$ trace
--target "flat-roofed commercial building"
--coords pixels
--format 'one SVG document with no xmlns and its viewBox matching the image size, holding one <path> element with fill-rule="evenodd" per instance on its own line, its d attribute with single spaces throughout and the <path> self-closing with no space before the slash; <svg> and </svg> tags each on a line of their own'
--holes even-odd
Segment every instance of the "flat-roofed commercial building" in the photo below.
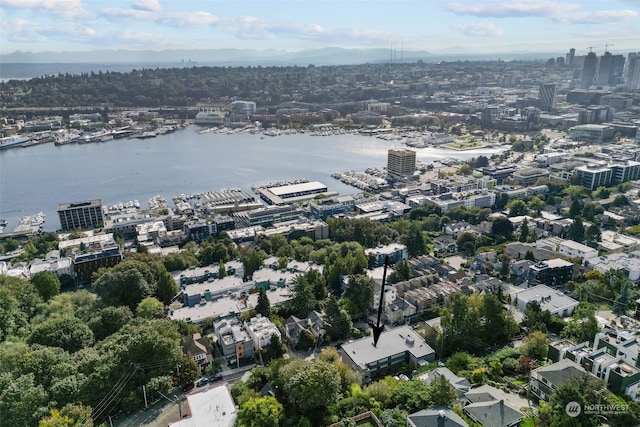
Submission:
<svg viewBox="0 0 640 427">
<path fill-rule="evenodd" d="M 365 379 L 371 379 L 392 372 L 404 365 L 417 367 L 435 360 L 435 351 L 426 343 L 422 337 L 407 325 L 383 331 L 376 346 L 373 346 L 373 337 L 367 337 L 344 344 L 340 349 L 342 360 L 358 372 L 362 374 Z"/>
<path fill-rule="evenodd" d="M 413 175 L 416 170 L 416 152 L 408 149 L 401 148 L 399 149 L 388 149 L 387 173 L 396 179 L 402 179 Z"/>
<path fill-rule="evenodd" d="M 323 194 L 329 197 L 337 195 L 335 192 L 329 192 L 327 186 L 317 181 L 312 182 L 306 182 L 279 186 L 256 188 L 255 190 L 265 202 L 271 205 L 281 205 L 291 203 L 295 203 L 312 199 L 319 194 Z"/>
<path fill-rule="evenodd" d="M 576 126 L 570 128 L 568 132 L 568 136 L 571 140 L 578 141 L 582 141 L 594 143 L 601 143 L 613 139 L 614 134 L 614 130 L 611 126 L 596 124 L 585 124 Z"/>
<path fill-rule="evenodd" d="M 60 219 L 61 227 L 62 231 L 72 231 L 80 229 L 91 229 L 102 226 L 104 222 L 101 201 L 100 199 L 86 201 L 60 204 L 57 211 Z"/>
<path fill-rule="evenodd" d="M 575 172 L 580 176 L 581 181 L 581 185 L 590 189 L 593 190 L 601 186 L 607 186 L 611 184 L 613 177 L 613 171 L 610 167 L 598 165 L 588 165 L 575 168 Z"/>
<path fill-rule="evenodd" d="M 261 226 L 269 226 L 275 223 L 299 219 L 298 218 L 304 213 L 297 206 L 291 205 L 285 205 L 281 206 L 271 206 L 263 209 L 259 209 L 251 211 L 237 213 L 233 215 L 236 224 L 239 228 Z"/>
</svg>

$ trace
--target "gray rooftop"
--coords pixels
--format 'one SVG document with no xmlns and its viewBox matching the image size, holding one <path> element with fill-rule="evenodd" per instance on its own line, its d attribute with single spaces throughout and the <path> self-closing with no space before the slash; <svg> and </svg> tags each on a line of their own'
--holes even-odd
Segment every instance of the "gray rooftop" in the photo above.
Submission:
<svg viewBox="0 0 640 427">
<path fill-rule="evenodd" d="M 376 347 L 373 346 L 373 337 L 369 336 L 343 345 L 342 348 L 345 354 L 348 355 L 353 362 L 363 369 L 367 369 L 367 364 L 399 354 L 408 351 L 417 359 L 425 358 L 436 352 L 424 341 L 425 340 L 408 326 L 401 326 L 393 329 L 388 329 L 382 333 Z"/>
</svg>

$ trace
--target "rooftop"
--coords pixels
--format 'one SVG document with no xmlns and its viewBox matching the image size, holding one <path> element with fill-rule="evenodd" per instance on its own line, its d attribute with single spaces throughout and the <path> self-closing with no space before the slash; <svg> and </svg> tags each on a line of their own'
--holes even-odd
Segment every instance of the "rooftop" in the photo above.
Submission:
<svg viewBox="0 0 640 427">
<path fill-rule="evenodd" d="M 401 326 L 393 329 L 388 329 L 382 333 L 376 347 L 373 346 L 373 337 L 367 337 L 342 345 L 343 352 L 348 355 L 353 362 L 363 369 L 366 369 L 368 364 L 408 351 L 417 359 L 425 358 L 436 352 L 424 341 L 425 340 L 408 326 Z"/>
</svg>

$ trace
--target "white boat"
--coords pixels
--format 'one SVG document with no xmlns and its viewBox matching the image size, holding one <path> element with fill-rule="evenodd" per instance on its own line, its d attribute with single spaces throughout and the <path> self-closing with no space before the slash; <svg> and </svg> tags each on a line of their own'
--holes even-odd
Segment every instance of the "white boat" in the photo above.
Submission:
<svg viewBox="0 0 640 427">
<path fill-rule="evenodd" d="M 0 149 L 8 148 L 13 146 L 17 146 L 25 143 L 31 140 L 30 139 L 29 137 L 19 136 L 20 135 L 15 135 L 13 136 L 12 136 L 0 138 Z"/>
</svg>

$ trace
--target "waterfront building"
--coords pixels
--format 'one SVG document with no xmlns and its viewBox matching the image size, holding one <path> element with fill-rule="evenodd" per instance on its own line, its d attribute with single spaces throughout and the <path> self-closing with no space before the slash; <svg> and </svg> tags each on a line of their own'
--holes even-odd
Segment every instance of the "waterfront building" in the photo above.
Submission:
<svg viewBox="0 0 640 427">
<path fill-rule="evenodd" d="M 308 200 L 314 199 L 317 195 L 322 194 L 330 197 L 338 194 L 334 192 L 329 192 L 327 186 L 319 182 L 315 181 L 313 182 L 308 182 L 256 188 L 256 191 L 264 201 L 270 205 L 281 205 L 291 203 L 296 203 Z"/>
<path fill-rule="evenodd" d="M 195 119 L 195 124 L 200 125 L 223 125 L 225 120 L 225 112 L 218 110 L 213 110 L 209 111 L 201 111 L 196 114 Z"/>
<path fill-rule="evenodd" d="M 104 223 L 101 199 L 60 204 L 57 210 L 61 225 L 62 231 L 70 231 L 90 229 L 101 227 Z"/>
<path fill-rule="evenodd" d="M 496 180 L 496 184 L 502 184 L 506 178 L 510 177 L 518 168 L 516 164 L 500 164 L 500 165 L 485 167 L 481 169 L 482 173 Z"/>
<path fill-rule="evenodd" d="M 356 199 L 350 195 L 345 196 L 336 196 L 336 197 L 313 200 L 309 203 L 310 211 L 312 216 L 325 221 L 327 218 L 335 215 L 352 213 L 355 209 Z"/>
<path fill-rule="evenodd" d="M 399 149 L 392 149 L 388 150 L 387 171 L 390 176 L 395 179 L 402 180 L 412 176 L 416 170 L 416 152 L 408 149 L 401 148 Z"/>
<path fill-rule="evenodd" d="M 298 219 L 298 217 L 302 215 L 301 209 L 293 205 L 284 205 L 280 206 L 271 206 L 264 208 L 251 211 L 235 213 L 233 217 L 238 228 L 262 226 L 269 226 L 275 224 L 273 223 Z"/>
<path fill-rule="evenodd" d="M 252 101 L 242 101 L 238 100 L 231 103 L 231 117 L 233 121 L 244 121 L 248 120 L 255 114 L 256 110 L 256 103 Z"/>
</svg>

